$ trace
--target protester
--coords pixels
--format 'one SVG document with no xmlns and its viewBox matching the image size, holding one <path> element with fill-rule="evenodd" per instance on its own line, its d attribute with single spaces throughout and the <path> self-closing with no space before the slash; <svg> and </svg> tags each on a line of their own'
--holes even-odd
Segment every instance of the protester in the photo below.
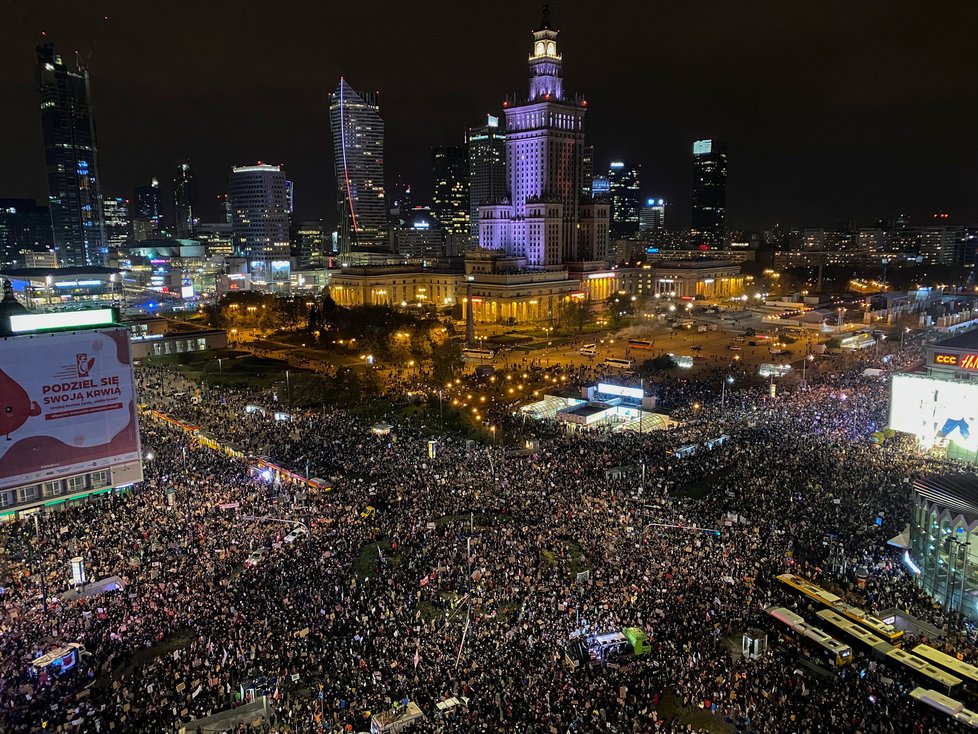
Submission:
<svg viewBox="0 0 978 734">
<path fill-rule="evenodd" d="M 886 424 L 887 385 L 860 377 L 861 361 L 834 371 L 813 371 L 809 390 L 786 386 L 772 399 L 766 386 L 739 389 L 718 400 L 723 369 L 702 380 L 655 379 L 651 388 L 683 426 L 654 433 L 565 432 L 557 423 L 525 423 L 506 405 L 486 409 L 504 433 L 535 438 L 537 449 L 518 453 L 442 435 L 429 453 L 430 427 L 391 412 L 392 434 L 381 436 L 343 410 L 289 411 L 278 394 L 199 388 L 170 371 L 146 367 L 138 371 L 141 402 L 197 429 L 216 450 L 180 428 L 144 413 L 141 423 L 147 481 L 124 494 L 8 525 L 0 531 L 5 557 L 0 632 L 0 731 L 171 732 L 186 722 L 241 705 L 254 694 L 269 696 L 267 731 L 368 731 L 371 716 L 412 701 L 426 714 L 418 732 L 693 732 L 707 711 L 741 731 L 817 734 L 832 732 L 954 732 L 956 724 L 908 698 L 915 684 L 906 673 L 859 656 L 842 676 L 817 676 L 798 662 L 798 650 L 779 639 L 764 609 L 773 604 L 792 606 L 812 622 L 813 614 L 773 579 L 790 570 L 854 593 L 854 567 L 872 569 L 864 604 L 872 610 L 897 605 L 945 629 L 944 643 L 974 660 L 975 642 L 920 594 L 886 539 L 902 530 L 909 516 L 910 482 L 921 473 L 955 465 L 922 457 L 902 438 L 874 446 L 867 437 Z M 565 646 L 574 635 L 618 630 L 641 626 L 651 638 L 651 653 L 609 665 L 569 666 Z M 74 674 L 41 682 L 30 675 L 30 660 L 66 642 L 81 642 L 93 657 Z M 121 576 L 126 588 L 71 602 L 58 599 L 68 585 L 69 558 L 83 555 L 91 579 Z M 739 656 L 739 634 L 754 626 L 768 630 L 772 650 L 755 661 Z M 293 473 L 284 481 L 246 457 L 263 457 Z M 563 372 L 573 386 L 595 377 L 591 368 Z M 919 358 L 919 348 L 894 352 L 893 365 Z M 406 397 L 413 380 L 401 375 L 393 395 Z M 696 444 L 701 449 L 683 459 L 672 454 L 677 447 Z M 312 529 L 308 538 L 285 539 L 300 523 Z M 435 704 L 454 697 L 464 704 L 440 713 Z M 730 437 L 710 451 L 702 444 L 721 435 Z M 244 563 L 259 548 L 266 551 L 253 568 Z"/>
</svg>

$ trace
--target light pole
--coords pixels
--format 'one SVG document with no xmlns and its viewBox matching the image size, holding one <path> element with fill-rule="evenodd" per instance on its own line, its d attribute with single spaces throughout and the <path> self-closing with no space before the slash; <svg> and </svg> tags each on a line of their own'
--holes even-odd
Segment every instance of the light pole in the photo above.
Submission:
<svg viewBox="0 0 978 734">
<path fill-rule="evenodd" d="M 723 412 L 725 407 L 725 399 L 726 385 L 734 383 L 734 379 L 731 375 L 727 375 L 722 382 L 721 403 L 721 412 Z"/>
<path fill-rule="evenodd" d="M 803 360 L 803 372 L 801 385 L 803 389 L 807 389 L 807 363 L 814 360 L 814 354 L 807 354 Z"/>
</svg>

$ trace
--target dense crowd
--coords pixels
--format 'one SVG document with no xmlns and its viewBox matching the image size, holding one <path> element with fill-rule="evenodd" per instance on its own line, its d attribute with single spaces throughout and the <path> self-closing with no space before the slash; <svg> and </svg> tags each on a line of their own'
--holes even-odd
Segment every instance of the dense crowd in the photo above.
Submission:
<svg viewBox="0 0 978 734">
<path fill-rule="evenodd" d="M 809 389 L 785 388 L 772 398 L 766 386 L 740 388 L 717 400 L 721 380 L 657 380 L 654 386 L 684 425 L 656 433 L 565 432 L 555 424 L 524 425 L 508 405 L 490 411 L 505 432 L 529 431 L 536 443 L 526 452 L 440 434 L 430 450 L 431 425 L 391 415 L 392 433 L 384 436 L 342 410 L 288 411 L 274 395 L 199 388 L 167 370 L 139 368 L 140 401 L 200 430 L 218 449 L 145 412 L 141 428 L 148 480 L 125 493 L 9 525 L 0 530 L 3 551 L 0 633 L 0 731 L 169 732 L 180 724 L 241 705 L 255 695 L 268 695 L 267 731 L 368 731 L 371 716 L 412 701 L 427 717 L 413 728 L 420 732 L 680 732 L 727 724 L 730 730 L 793 734 L 833 732 L 953 732 L 955 724 L 908 698 L 915 684 L 906 674 L 861 655 L 840 675 L 818 675 L 799 663 L 799 650 L 780 640 L 764 608 L 776 603 L 809 614 L 773 577 L 792 570 L 855 594 L 853 568 L 870 569 L 864 604 L 875 610 L 897 605 L 943 629 L 943 643 L 972 657 L 972 640 L 918 592 L 888 540 L 908 522 L 910 481 L 925 470 L 954 468 L 921 456 L 901 438 L 876 446 L 867 437 L 886 424 L 887 385 L 862 377 L 858 360 L 821 374 Z M 572 636 L 641 626 L 651 638 L 651 653 L 603 665 L 571 666 L 564 651 Z M 39 682 L 29 672 L 32 658 L 66 642 L 81 642 L 91 654 L 74 675 Z M 119 575 L 126 588 L 74 601 L 57 598 L 68 587 L 70 558 L 82 554 L 92 579 Z M 756 626 L 770 631 L 770 652 L 755 660 L 740 655 L 740 633 Z M 316 482 L 281 481 L 246 457 L 262 457 Z M 892 367 L 919 359 L 919 347 L 893 353 Z M 298 522 L 310 528 L 309 537 L 285 541 Z M 593 378 L 584 368 L 569 375 L 571 384 Z M 256 566 L 244 564 L 256 548 L 266 550 Z M 701 450 L 681 458 L 674 449 L 694 444 Z M 722 434 L 730 437 L 708 451 L 701 445 Z"/>
</svg>

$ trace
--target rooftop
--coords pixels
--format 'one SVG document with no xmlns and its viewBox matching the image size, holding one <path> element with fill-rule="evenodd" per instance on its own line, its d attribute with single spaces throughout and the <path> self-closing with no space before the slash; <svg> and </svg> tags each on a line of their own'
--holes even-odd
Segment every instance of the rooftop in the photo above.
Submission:
<svg viewBox="0 0 978 734">
<path fill-rule="evenodd" d="M 43 278 L 49 275 L 53 277 L 62 276 L 97 275 L 105 275 L 118 274 L 120 269 L 101 266 L 73 266 L 71 267 L 47 268 L 12 268 L 0 270 L 3 276 L 19 278 Z"/>
<path fill-rule="evenodd" d="M 971 473 L 962 473 L 950 475 L 933 475 L 921 478 L 914 482 L 914 491 L 929 502 L 936 504 L 939 508 L 948 510 L 952 515 L 962 514 L 970 524 L 978 519 L 978 475 Z"/>
<path fill-rule="evenodd" d="M 952 348 L 972 350 L 978 350 L 978 329 L 973 329 L 937 342 L 933 346 L 940 348 Z"/>
</svg>

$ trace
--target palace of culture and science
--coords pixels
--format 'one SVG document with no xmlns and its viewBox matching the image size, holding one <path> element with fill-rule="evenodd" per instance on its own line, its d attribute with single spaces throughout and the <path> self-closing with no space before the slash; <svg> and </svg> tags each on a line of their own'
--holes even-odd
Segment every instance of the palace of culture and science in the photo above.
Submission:
<svg viewBox="0 0 978 734">
<path fill-rule="evenodd" d="M 733 292 L 742 285 L 738 267 L 725 263 L 648 268 L 611 269 L 608 262 L 609 202 L 586 195 L 590 188 L 585 162 L 584 122 L 589 103 L 582 97 L 569 95 L 564 89 L 557 31 L 552 27 L 546 6 L 541 24 L 532 34 L 527 98 L 504 101 L 505 129 L 505 160 L 508 197 L 478 207 L 478 246 L 464 254 L 464 267 L 433 262 L 423 265 L 350 266 L 330 275 L 330 294 L 339 305 L 350 306 L 369 304 L 446 306 L 466 303 L 475 321 L 511 323 L 551 319 L 574 298 L 594 304 L 620 292 L 641 295 L 665 288 L 668 292 L 695 294 L 706 289 Z"/>
</svg>

